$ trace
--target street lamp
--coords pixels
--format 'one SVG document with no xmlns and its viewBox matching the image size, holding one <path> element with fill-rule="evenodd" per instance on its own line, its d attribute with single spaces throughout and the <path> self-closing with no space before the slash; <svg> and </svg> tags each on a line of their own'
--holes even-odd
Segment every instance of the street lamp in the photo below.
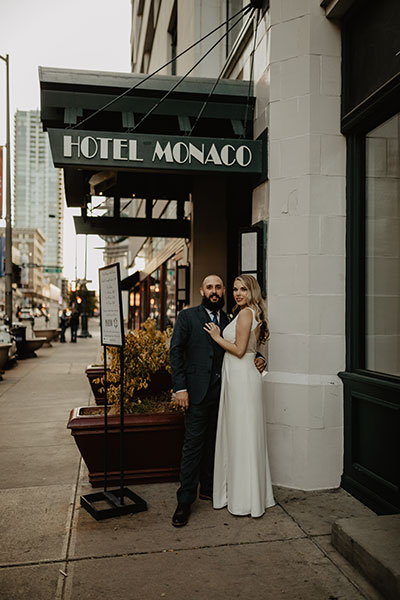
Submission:
<svg viewBox="0 0 400 600">
<path fill-rule="evenodd" d="M 7 53 L 6 57 L 0 56 L 0 57 L 6 64 L 6 110 L 7 114 L 6 137 L 7 159 L 6 184 L 7 191 L 6 200 L 6 217 L 5 240 L 5 310 L 7 319 L 10 325 L 12 324 L 12 311 L 13 307 L 12 302 L 12 234 L 11 211 L 11 154 L 10 131 L 10 97 L 9 74 L 9 56 Z"/>
</svg>

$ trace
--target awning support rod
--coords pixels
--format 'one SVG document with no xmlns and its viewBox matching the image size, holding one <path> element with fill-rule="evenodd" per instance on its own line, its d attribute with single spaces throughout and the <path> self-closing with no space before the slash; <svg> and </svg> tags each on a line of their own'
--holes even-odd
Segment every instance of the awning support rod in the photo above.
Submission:
<svg viewBox="0 0 400 600">
<path fill-rule="evenodd" d="M 218 77 L 215 82 L 212 88 L 202 106 L 190 131 L 187 136 L 191 136 L 206 107 L 219 82 L 226 67 L 230 60 L 232 55 L 235 48 L 233 47 L 229 53 L 223 66 Z M 252 18 L 255 12 L 252 12 L 249 17 L 246 23 L 242 29 L 242 31 L 246 29 L 249 22 Z M 250 81 L 249 84 L 250 86 Z M 247 101 L 248 103 L 248 98 Z"/>
<path fill-rule="evenodd" d="M 208 33 L 163 65 L 143 79 L 117 96 L 93 113 L 74 125 L 68 126 L 67 129 L 74 129 L 79 127 L 119 100 L 144 83 L 189 51 L 209 37 L 239 15 L 247 13 L 252 7 L 253 9 L 252 2 L 241 9 L 221 24 Z"/>
<path fill-rule="evenodd" d="M 189 69 L 167 93 L 155 104 L 153 106 L 142 118 L 134 127 L 127 130 L 128 133 L 134 132 L 161 104 L 186 78 L 214 49 L 218 44 L 226 38 L 231 30 L 241 21 L 242 14 L 239 19 L 232 25 L 227 29 L 223 36 L 221 36 L 201 58 Z M 256 9 L 254 9 L 250 6 L 243 14 L 251 10 L 253 14 Z"/>
</svg>

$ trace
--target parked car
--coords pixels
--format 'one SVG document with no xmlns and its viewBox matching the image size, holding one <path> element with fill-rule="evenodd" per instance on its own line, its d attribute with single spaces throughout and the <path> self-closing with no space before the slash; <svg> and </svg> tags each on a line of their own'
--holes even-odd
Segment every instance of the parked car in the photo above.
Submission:
<svg viewBox="0 0 400 600">
<path fill-rule="evenodd" d="M 18 316 L 19 320 L 31 320 L 33 317 L 33 312 L 31 308 L 23 308 L 19 311 Z"/>
</svg>

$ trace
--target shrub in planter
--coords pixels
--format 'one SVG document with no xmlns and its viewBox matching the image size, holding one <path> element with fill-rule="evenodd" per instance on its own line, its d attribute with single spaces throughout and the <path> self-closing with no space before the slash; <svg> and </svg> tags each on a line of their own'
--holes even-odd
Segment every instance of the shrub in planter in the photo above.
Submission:
<svg viewBox="0 0 400 600">
<path fill-rule="evenodd" d="M 124 355 L 124 400 L 126 412 L 134 412 L 140 398 L 166 391 L 171 388 L 171 381 L 169 359 L 169 343 L 172 330 L 168 329 L 163 332 L 156 329 L 156 322 L 148 319 L 144 324 L 142 329 L 130 332 L 125 336 Z M 120 349 L 115 347 L 107 347 L 110 371 L 107 375 L 107 397 L 108 403 L 113 405 L 114 409 L 119 412 L 120 394 Z"/>
</svg>

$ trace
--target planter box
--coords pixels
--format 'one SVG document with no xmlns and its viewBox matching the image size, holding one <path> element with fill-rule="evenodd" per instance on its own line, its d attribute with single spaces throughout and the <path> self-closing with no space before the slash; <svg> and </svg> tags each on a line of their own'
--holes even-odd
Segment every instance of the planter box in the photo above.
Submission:
<svg viewBox="0 0 400 600">
<path fill-rule="evenodd" d="M 58 336 L 58 330 L 56 329 L 45 328 L 43 329 L 38 329 L 34 328 L 33 330 L 36 337 L 36 338 L 45 337 L 46 339 L 45 345 L 49 347 L 53 347 L 52 346 L 51 342 Z"/>
<path fill-rule="evenodd" d="M 17 353 L 18 359 L 32 358 L 37 356 L 35 351 L 42 347 L 46 340 L 45 336 L 32 339 L 27 339 L 20 341 L 17 340 Z"/>
<path fill-rule="evenodd" d="M 179 473 L 184 430 L 184 415 L 180 411 L 171 413 L 135 414 L 125 415 L 124 426 L 125 430 L 124 434 L 125 484 L 177 481 L 179 477 Z M 104 482 L 104 408 L 88 407 L 72 409 L 68 425 L 89 471 L 89 480 L 93 487 L 103 486 Z M 108 481 L 110 485 L 119 485 L 119 459 L 120 415 L 108 416 Z M 103 411 L 101 415 L 92 414 L 99 410 Z"/>
<path fill-rule="evenodd" d="M 0 343 L 0 370 L 4 369 L 9 357 L 9 351 L 13 344 L 9 343 Z"/>
</svg>

